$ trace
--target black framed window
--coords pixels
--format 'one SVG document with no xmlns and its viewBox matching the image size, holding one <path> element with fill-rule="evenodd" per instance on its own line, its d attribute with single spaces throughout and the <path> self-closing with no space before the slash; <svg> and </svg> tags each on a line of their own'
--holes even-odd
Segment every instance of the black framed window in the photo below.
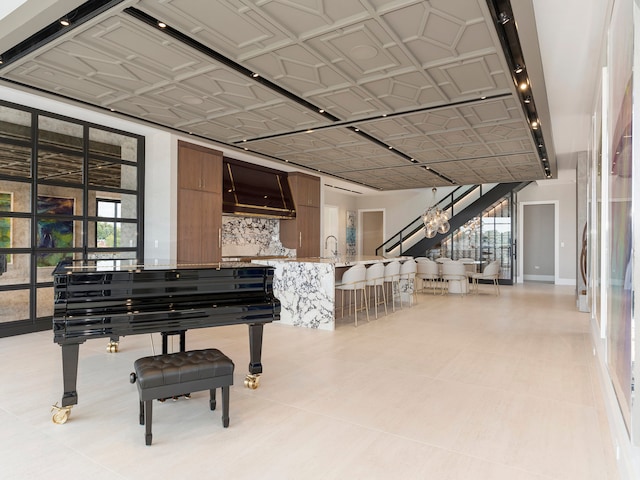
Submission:
<svg viewBox="0 0 640 480">
<path fill-rule="evenodd" d="M 136 263 L 143 257 L 143 219 L 144 137 L 0 100 L 0 305 L 0 337 L 51 328 L 51 318 L 53 311 L 53 270 L 60 260 L 109 262 L 113 264 Z"/>
</svg>

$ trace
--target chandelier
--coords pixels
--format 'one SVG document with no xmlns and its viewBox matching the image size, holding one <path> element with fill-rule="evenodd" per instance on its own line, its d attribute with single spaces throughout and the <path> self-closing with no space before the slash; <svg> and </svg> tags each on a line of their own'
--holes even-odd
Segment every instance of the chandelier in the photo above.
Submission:
<svg viewBox="0 0 640 480">
<path fill-rule="evenodd" d="M 434 238 L 437 233 L 445 234 L 450 230 L 449 217 L 448 213 L 443 211 L 439 208 L 436 207 L 436 196 L 437 188 L 432 188 L 433 198 L 433 205 L 428 208 L 422 216 L 425 230 L 425 236 L 428 238 Z"/>
</svg>

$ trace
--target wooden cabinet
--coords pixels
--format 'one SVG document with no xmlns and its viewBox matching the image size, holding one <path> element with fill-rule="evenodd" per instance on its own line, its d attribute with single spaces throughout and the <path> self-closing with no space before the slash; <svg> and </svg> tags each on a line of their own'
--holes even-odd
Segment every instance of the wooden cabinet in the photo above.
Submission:
<svg viewBox="0 0 640 480">
<path fill-rule="evenodd" d="M 280 220 L 280 236 L 282 244 L 288 248 L 296 249 L 296 254 L 298 258 L 320 256 L 320 178 L 301 173 L 293 172 L 288 175 L 289 182 L 296 208 L 296 218 L 289 220 Z"/>
<path fill-rule="evenodd" d="M 222 196 L 222 152 L 179 141 L 178 146 L 178 174 L 177 263 L 212 263 L 221 261 Z"/>
<path fill-rule="evenodd" d="M 320 178 L 313 176 L 297 172 L 290 172 L 288 176 L 289 183 L 296 206 L 307 206 L 320 208 Z"/>
</svg>

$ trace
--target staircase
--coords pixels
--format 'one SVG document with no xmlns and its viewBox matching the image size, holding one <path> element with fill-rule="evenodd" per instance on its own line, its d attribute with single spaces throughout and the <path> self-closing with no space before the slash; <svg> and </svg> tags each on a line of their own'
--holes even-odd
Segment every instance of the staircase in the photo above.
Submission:
<svg viewBox="0 0 640 480">
<path fill-rule="evenodd" d="M 482 185 L 478 185 L 459 187 L 437 204 L 442 210 L 451 212 L 450 231 L 446 234 L 437 234 L 433 239 L 426 238 L 423 233 L 422 215 L 416 219 L 376 249 L 376 255 L 391 256 L 397 256 L 404 255 L 416 257 L 425 256 L 430 249 L 439 244 L 452 232 L 464 225 L 470 220 L 480 215 L 486 209 L 513 191 L 518 191 L 525 187 L 529 182 L 498 183 L 491 189 L 484 191 Z M 456 206 L 464 205 L 460 211 L 456 212 Z M 470 201 L 476 195 L 477 199 Z"/>
</svg>

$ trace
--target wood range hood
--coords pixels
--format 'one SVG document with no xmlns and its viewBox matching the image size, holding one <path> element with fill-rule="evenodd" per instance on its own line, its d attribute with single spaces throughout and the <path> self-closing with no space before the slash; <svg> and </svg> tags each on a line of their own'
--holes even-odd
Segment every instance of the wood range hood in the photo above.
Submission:
<svg viewBox="0 0 640 480">
<path fill-rule="evenodd" d="M 223 214 L 233 215 L 287 219 L 295 218 L 296 212 L 286 172 L 252 164 L 231 158 L 223 157 Z"/>
</svg>

